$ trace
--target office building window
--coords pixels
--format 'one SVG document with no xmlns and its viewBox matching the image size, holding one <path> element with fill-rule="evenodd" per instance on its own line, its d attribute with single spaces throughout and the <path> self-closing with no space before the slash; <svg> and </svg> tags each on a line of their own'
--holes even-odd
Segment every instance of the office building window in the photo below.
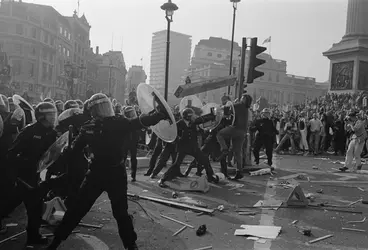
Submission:
<svg viewBox="0 0 368 250">
<path fill-rule="evenodd" d="M 68 48 L 66 51 L 67 58 L 68 57 L 70 57 L 70 52 Z"/>
<path fill-rule="evenodd" d="M 47 44 L 48 44 L 49 40 L 49 34 L 48 33 L 44 31 L 44 43 Z"/>
<path fill-rule="evenodd" d="M 210 52 L 209 51 L 207 55 L 209 56 L 212 56 L 212 53 Z"/>
<path fill-rule="evenodd" d="M 21 55 L 22 53 L 22 45 L 17 43 L 15 43 L 13 44 L 14 48 L 14 53 Z"/>
<path fill-rule="evenodd" d="M 63 55 L 66 55 L 66 49 L 67 48 L 63 47 Z"/>
<path fill-rule="evenodd" d="M 22 66 L 22 61 L 20 60 L 13 60 L 12 63 L 12 72 L 13 76 L 17 76 L 21 74 Z"/>
<path fill-rule="evenodd" d="M 30 62 L 28 63 L 29 67 L 29 75 L 30 77 L 34 77 L 35 70 L 35 66 L 34 63 Z"/>
<path fill-rule="evenodd" d="M 48 74 L 48 80 L 52 80 L 53 70 L 53 66 L 51 65 L 49 65 Z"/>
<path fill-rule="evenodd" d="M 222 54 L 217 54 L 218 59 L 219 58 L 222 58 Z"/>
<path fill-rule="evenodd" d="M 54 57 L 52 53 L 49 53 L 49 62 L 52 63 L 53 63 L 53 61 Z"/>
<path fill-rule="evenodd" d="M 72 34 L 68 33 L 68 40 L 71 40 L 71 35 Z"/>
<path fill-rule="evenodd" d="M 51 37 L 50 40 L 50 45 L 53 46 L 54 46 L 55 41 L 54 38 Z"/>
<path fill-rule="evenodd" d="M 59 29 L 59 33 L 62 34 L 63 34 L 63 29 L 60 25 Z"/>
<path fill-rule="evenodd" d="M 47 60 L 48 58 L 48 51 L 44 50 L 42 52 L 42 58 L 43 60 Z"/>
<path fill-rule="evenodd" d="M 21 35 L 23 35 L 23 24 L 16 24 L 16 34 Z"/>
<path fill-rule="evenodd" d="M 31 28 L 31 37 L 35 39 L 37 38 L 37 29 L 35 28 Z"/>
<path fill-rule="evenodd" d="M 45 81 L 47 78 L 47 68 L 48 70 L 47 65 L 46 63 L 42 63 L 42 81 Z"/>
</svg>

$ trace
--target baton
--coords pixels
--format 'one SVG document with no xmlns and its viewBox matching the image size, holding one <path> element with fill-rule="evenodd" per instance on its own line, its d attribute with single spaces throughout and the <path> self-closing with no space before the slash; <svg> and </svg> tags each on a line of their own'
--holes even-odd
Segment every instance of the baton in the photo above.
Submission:
<svg viewBox="0 0 368 250">
<path fill-rule="evenodd" d="M 34 187 L 33 187 L 26 182 L 20 178 L 18 176 L 17 181 L 22 184 L 26 187 L 26 188 L 30 190 L 34 189 Z"/>
</svg>

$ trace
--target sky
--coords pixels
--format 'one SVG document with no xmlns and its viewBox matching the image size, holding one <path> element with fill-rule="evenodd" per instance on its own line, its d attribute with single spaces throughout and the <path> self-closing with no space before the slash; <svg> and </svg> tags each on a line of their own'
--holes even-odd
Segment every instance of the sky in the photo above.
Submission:
<svg viewBox="0 0 368 250">
<path fill-rule="evenodd" d="M 330 48 L 333 43 L 338 43 L 345 33 L 346 23 L 347 0 L 242 0 L 238 5 L 235 33 L 235 41 L 240 44 L 243 37 L 259 37 L 260 44 L 271 35 L 272 41 L 267 47 L 273 58 L 287 61 L 287 73 L 302 76 L 314 77 L 320 82 L 327 81 L 329 72 L 329 60 L 321 54 Z M 100 54 L 112 49 L 123 51 L 127 68 L 133 65 L 142 65 L 149 74 L 149 67 L 152 33 L 166 28 L 165 12 L 159 7 L 167 0 L 80 0 L 79 14 L 84 14 L 92 27 L 90 37 L 92 47 L 100 46 Z M 208 39 L 211 35 L 231 40 L 232 18 L 233 13 L 232 4 L 229 0 L 172 0 L 179 8 L 173 15 L 172 30 L 192 36 L 192 51 L 200 39 Z M 78 7 L 78 0 L 22 0 L 27 2 L 50 5 L 62 14 L 71 16 Z"/>
</svg>

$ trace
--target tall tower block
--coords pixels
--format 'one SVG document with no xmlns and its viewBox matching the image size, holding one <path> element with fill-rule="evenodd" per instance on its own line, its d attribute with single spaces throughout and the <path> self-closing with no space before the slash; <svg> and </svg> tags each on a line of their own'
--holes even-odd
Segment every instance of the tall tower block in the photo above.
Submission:
<svg viewBox="0 0 368 250">
<path fill-rule="evenodd" d="M 348 0 L 348 5 L 346 26 L 346 30 L 345 34 L 340 42 L 335 44 L 327 51 L 322 54 L 330 60 L 330 68 L 329 81 L 330 83 L 329 92 L 340 93 L 350 93 L 360 91 L 368 90 L 368 10 L 368 0 Z"/>
</svg>

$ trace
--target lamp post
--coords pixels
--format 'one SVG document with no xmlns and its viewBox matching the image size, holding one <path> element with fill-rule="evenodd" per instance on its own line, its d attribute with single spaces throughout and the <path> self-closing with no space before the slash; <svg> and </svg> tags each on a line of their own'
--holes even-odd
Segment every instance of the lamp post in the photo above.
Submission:
<svg viewBox="0 0 368 250">
<path fill-rule="evenodd" d="M 233 51 L 234 38 L 235 26 L 235 22 L 236 16 L 237 4 L 242 0 L 231 0 L 229 1 L 233 3 L 233 20 L 232 31 L 232 35 L 230 57 L 230 64 L 229 75 L 232 75 L 232 69 Z M 230 95 L 231 86 L 229 86 L 228 89 L 228 95 Z"/>
<path fill-rule="evenodd" d="M 167 21 L 167 37 L 166 56 L 166 61 L 165 78 L 165 82 L 164 97 L 167 102 L 168 99 L 168 95 L 169 67 L 169 63 L 170 43 L 170 26 L 172 21 L 173 23 L 173 18 L 174 11 L 178 10 L 178 6 L 175 4 L 170 0 L 168 0 L 168 2 L 162 5 L 161 8 L 161 9 L 165 11 L 166 16 L 165 17 Z"/>
</svg>

